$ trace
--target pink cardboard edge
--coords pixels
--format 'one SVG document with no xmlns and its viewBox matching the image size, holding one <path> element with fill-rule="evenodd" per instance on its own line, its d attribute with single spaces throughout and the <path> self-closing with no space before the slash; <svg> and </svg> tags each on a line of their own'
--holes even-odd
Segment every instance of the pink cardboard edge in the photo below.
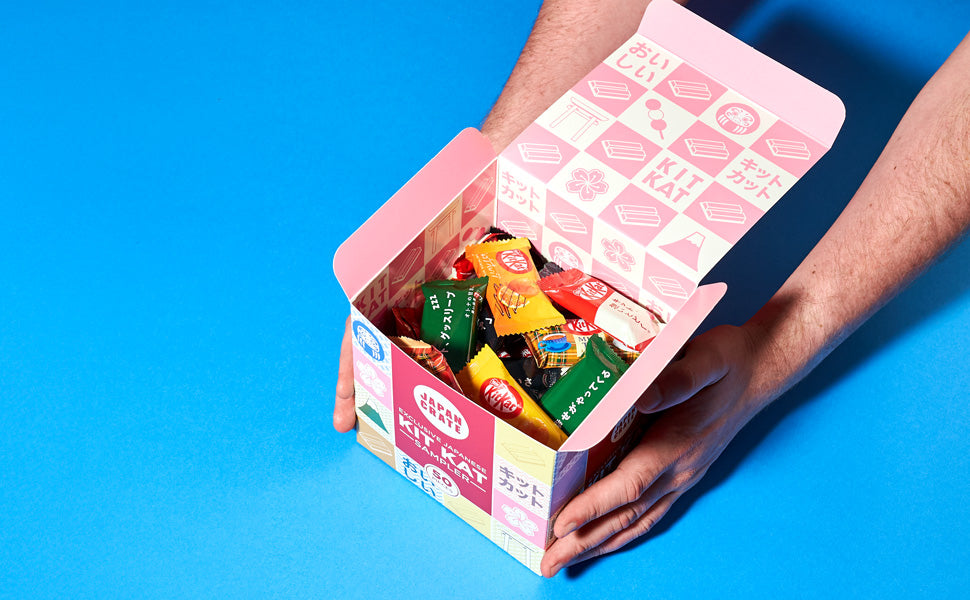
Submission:
<svg viewBox="0 0 970 600">
<path fill-rule="evenodd" d="M 465 128 L 348 238 L 335 252 L 333 266 L 336 277 L 347 297 L 353 300 L 376 275 L 405 247 L 439 214 L 444 207 L 461 193 L 476 176 L 497 157 L 490 143 L 476 128 Z"/>
<path fill-rule="evenodd" d="M 728 286 L 724 283 L 714 283 L 699 287 L 671 321 L 664 328 L 576 430 L 564 443 L 558 452 L 577 452 L 587 450 L 605 438 L 634 404 L 649 384 L 654 381 L 665 366 L 671 361 L 725 294 Z"/>
<path fill-rule="evenodd" d="M 845 119 L 845 107 L 841 100 L 834 94 L 744 43 L 671 0 L 653 0 L 647 7 L 638 32 L 742 95 L 756 102 L 827 148 L 831 147 Z"/>
</svg>

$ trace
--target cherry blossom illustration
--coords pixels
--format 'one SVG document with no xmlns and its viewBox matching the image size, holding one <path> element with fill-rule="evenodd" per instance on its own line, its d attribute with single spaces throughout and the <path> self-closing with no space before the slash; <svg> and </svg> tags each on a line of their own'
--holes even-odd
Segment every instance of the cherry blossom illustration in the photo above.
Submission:
<svg viewBox="0 0 970 600">
<path fill-rule="evenodd" d="M 628 252 L 621 241 L 617 239 L 609 240 L 604 238 L 601 242 L 603 247 L 604 254 L 607 260 L 617 265 L 625 272 L 630 272 L 635 262 L 633 255 Z"/>
<path fill-rule="evenodd" d="M 566 184 L 566 189 L 570 192 L 578 194 L 581 200 L 588 201 L 593 201 L 597 195 L 606 193 L 609 189 L 609 185 L 604 179 L 604 173 L 598 169 L 593 169 L 589 170 L 582 168 L 576 168 L 571 172 L 572 178 Z"/>
<path fill-rule="evenodd" d="M 533 521 L 529 519 L 524 511 L 518 507 L 513 507 L 503 504 L 502 509 L 509 524 L 519 529 L 529 536 L 535 535 L 538 531 L 538 527 Z"/>
<path fill-rule="evenodd" d="M 371 365 L 358 360 L 356 363 L 357 371 L 363 383 L 368 386 L 380 397 L 384 397 L 387 390 L 386 385 L 379 378 L 375 370 Z"/>
</svg>

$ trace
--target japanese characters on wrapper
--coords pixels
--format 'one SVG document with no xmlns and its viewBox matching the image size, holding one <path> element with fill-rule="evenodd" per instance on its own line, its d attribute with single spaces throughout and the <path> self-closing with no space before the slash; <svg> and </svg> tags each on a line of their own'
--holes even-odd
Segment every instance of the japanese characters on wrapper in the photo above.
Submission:
<svg viewBox="0 0 970 600">
<path fill-rule="evenodd" d="M 402 324 L 409 331 L 420 330 L 420 341 L 402 335 L 390 338 L 423 366 L 486 410 L 552 449 L 558 449 L 608 392 L 627 367 L 657 334 L 663 324 L 652 312 L 623 296 L 607 284 L 577 270 L 543 269 L 554 274 L 541 278 L 533 258 L 534 252 L 528 239 L 493 232 L 482 242 L 468 246 L 454 262 L 456 279 L 424 282 L 424 302 L 420 324 Z M 443 451 L 439 439 L 402 415 L 400 425 L 405 434 L 425 453 L 455 470 L 464 463 L 454 461 L 456 454 Z M 465 426 L 447 407 L 436 404 L 434 397 L 418 398 L 418 406 L 428 419 L 456 434 Z M 483 474 L 469 467 L 460 472 L 471 482 Z M 394 313 L 401 324 L 408 307 L 394 307 Z M 468 278 L 467 265 L 470 261 L 478 278 Z M 515 180 L 510 178 L 504 184 L 514 194 Z M 557 307 L 579 317 L 566 319 Z"/>
</svg>

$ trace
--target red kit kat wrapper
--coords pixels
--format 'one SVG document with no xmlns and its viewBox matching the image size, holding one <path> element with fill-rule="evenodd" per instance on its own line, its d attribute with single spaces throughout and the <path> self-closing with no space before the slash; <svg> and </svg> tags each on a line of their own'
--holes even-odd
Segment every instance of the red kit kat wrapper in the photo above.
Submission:
<svg viewBox="0 0 970 600">
<path fill-rule="evenodd" d="M 661 322 L 652 312 L 627 298 L 605 283 L 576 269 L 571 269 L 540 279 L 539 288 L 557 304 L 598 327 L 614 338 L 640 353 L 660 331 Z"/>
</svg>

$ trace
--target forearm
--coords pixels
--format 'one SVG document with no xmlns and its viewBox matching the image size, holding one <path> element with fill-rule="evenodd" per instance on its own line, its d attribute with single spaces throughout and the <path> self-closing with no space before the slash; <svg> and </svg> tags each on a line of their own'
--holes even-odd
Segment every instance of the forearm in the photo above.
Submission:
<svg viewBox="0 0 970 600">
<path fill-rule="evenodd" d="M 508 81 L 494 107 L 482 126 L 482 130 L 497 150 L 504 148 L 548 107 L 586 74 L 635 33 L 649 0 L 546 0 L 541 8 L 532 32 Z"/>
<path fill-rule="evenodd" d="M 772 400 L 800 379 L 861 324 L 960 238 L 970 225 L 970 78 L 970 39 L 969 35 L 917 96 L 865 180 L 836 222 L 770 301 L 745 326 L 758 340 L 766 364 L 752 382 L 752 396 L 762 403 Z"/>
</svg>

